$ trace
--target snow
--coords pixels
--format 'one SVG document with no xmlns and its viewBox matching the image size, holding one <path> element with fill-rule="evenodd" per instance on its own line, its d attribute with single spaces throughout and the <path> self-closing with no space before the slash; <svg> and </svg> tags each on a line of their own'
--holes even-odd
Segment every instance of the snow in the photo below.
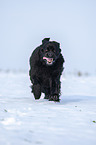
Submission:
<svg viewBox="0 0 96 145">
<path fill-rule="evenodd" d="M 36 101 L 31 93 L 30 86 L 30 82 L 28 74 L 24 73 L 0 73 L 0 145 L 18 145 L 16 144 L 23 145 L 60 145 L 96 145 L 96 122 L 95 124 L 96 118 L 96 76 L 80 77 L 74 76 L 72 75 L 62 76 L 62 92 L 61 99 L 60 103 L 51 102 L 43 99 L 44 96 L 43 93 L 41 99 Z"/>
</svg>

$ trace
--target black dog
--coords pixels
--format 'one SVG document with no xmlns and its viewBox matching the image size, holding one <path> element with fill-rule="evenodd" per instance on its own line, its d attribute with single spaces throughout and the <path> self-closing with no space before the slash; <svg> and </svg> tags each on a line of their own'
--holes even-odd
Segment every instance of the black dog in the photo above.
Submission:
<svg viewBox="0 0 96 145">
<path fill-rule="evenodd" d="M 34 95 L 35 99 L 39 99 L 41 95 L 42 92 L 46 94 L 45 95 L 44 99 L 49 99 L 49 101 L 59 101 L 61 84 L 60 81 L 60 77 L 62 73 L 63 69 L 64 58 L 63 57 L 61 53 L 60 44 L 54 41 L 49 41 L 50 38 L 46 38 L 42 40 L 42 45 L 41 45 L 34 50 L 30 58 L 30 69 L 29 73 L 31 82 L 33 84 L 32 87 L 32 91 Z"/>
</svg>

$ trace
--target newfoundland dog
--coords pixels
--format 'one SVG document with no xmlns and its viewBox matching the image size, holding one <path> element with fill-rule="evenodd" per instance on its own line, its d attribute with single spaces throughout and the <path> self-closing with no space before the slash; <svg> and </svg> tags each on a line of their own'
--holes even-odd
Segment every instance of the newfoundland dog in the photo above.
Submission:
<svg viewBox="0 0 96 145">
<path fill-rule="evenodd" d="M 42 91 L 45 95 L 44 99 L 48 99 L 50 101 L 54 101 L 58 102 L 60 101 L 59 96 L 60 98 L 60 90 L 61 86 L 60 79 L 61 73 L 62 75 L 64 59 L 61 53 L 60 44 L 57 42 L 53 41 L 49 41 L 50 38 L 46 38 L 42 40 L 42 44 L 34 50 L 30 58 L 30 69 L 29 74 L 32 85 L 31 87 L 34 95 L 35 99 L 39 99 L 41 95 Z"/>
</svg>

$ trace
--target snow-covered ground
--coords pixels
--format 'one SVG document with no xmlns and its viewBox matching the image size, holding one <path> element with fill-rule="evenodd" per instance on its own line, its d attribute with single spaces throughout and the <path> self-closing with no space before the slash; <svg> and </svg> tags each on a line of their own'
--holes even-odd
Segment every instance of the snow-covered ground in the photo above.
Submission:
<svg viewBox="0 0 96 145">
<path fill-rule="evenodd" d="M 60 103 L 50 102 L 43 99 L 44 95 L 42 95 L 41 100 L 35 101 L 30 89 L 30 82 L 28 74 L 22 74 L 16 73 L 18 74 L 8 73 L 0 73 L 0 145 L 57 145 L 96 145 L 96 77 L 92 76 L 84 77 L 68 76 L 62 77 L 62 90 L 61 101 Z"/>
</svg>

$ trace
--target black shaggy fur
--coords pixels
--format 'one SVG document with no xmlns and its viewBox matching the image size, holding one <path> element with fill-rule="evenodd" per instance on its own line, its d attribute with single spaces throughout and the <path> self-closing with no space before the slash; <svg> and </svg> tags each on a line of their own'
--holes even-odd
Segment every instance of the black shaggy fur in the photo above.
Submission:
<svg viewBox="0 0 96 145">
<path fill-rule="evenodd" d="M 60 77 L 62 73 L 63 69 L 64 58 L 63 57 L 61 53 L 60 44 L 54 41 L 49 41 L 50 38 L 46 38 L 42 40 L 42 45 L 41 45 L 34 50 L 30 58 L 30 70 L 29 72 L 30 78 L 32 85 L 32 91 L 34 95 L 35 99 L 39 99 L 41 95 L 42 92 L 46 94 L 45 95 L 44 99 L 48 99 L 50 101 L 59 101 L 61 84 L 60 81 Z"/>
</svg>

